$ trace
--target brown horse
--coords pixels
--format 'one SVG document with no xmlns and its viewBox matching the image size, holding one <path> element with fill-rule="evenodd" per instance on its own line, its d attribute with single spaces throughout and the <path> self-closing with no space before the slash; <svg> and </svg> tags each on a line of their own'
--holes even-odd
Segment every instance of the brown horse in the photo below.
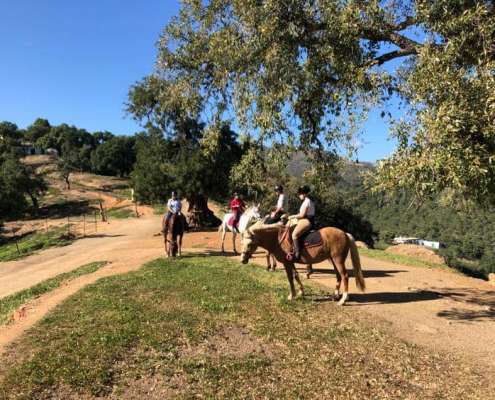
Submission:
<svg viewBox="0 0 495 400">
<path fill-rule="evenodd" d="M 167 225 L 165 215 L 162 221 L 162 232 L 164 239 L 165 252 L 168 257 L 172 257 L 181 256 L 182 241 L 185 228 L 187 223 L 183 215 L 172 214 Z"/>
<path fill-rule="evenodd" d="M 345 261 L 350 250 L 357 288 L 364 292 L 365 289 L 365 283 L 361 268 L 360 259 L 357 247 L 354 238 L 350 235 L 339 229 L 330 227 L 319 229 L 322 239 L 322 244 L 315 253 L 309 254 L 306 249 L 302 249 L 300 263 L 308 265 L 319 263 L 326 260 L 330 260 L 337 272 L 337 281 L 334 296 L 335 300 L 340 298 L 339 305 L 344 305 L 348 297 L 348 273 L 345 266 Z M 260 223 L 256 223 L 244 232 L 243 237 L 243 242 L 241 259 L 243 264 L 247 263 L 258 246 L 264 248 L 272 254 L 284 265 L 289 283 L 290 289 L 290 293 L 287 299 L 292 300 L 296 295 L 294 284 L 294 279 L 298 282 L 300 289 L 299 294 L 303 296 L 304 290 L 303 286 L 293 262 L 287 260 L 286 255 L 279 242 L 279 230 L 284 228 L 279 225 L 264 225 Z M 344 284 L 343 296 L 340 296 L 340 290 L 342 279 Z"/>
</svg>

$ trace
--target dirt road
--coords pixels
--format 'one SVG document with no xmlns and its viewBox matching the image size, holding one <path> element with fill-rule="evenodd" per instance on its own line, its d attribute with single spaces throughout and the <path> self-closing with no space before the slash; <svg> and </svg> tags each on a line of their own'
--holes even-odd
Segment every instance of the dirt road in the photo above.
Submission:
<svg viewBox="0 0 495 400">
<path fill-rule="evenodd" d="M 355 284 L 351 284 L 351 298 L 347 306 L 367 313 L 378 320 L 385 321 L 396 334 L 406 340 L 429 347 L 434 351 L 449 351 L 478 362 L 481 368 L 495 367 L 495 288 L 482 281 L 462 276 L 448 271 L 399 265 L 362 257 L 362 261 L 368 288 L 365 294 L 356 293 Z M 55 306 L 84 286 L 104 276 L 127 272 L 140 267 L 144 263 L 164 254 L 161 236 L 154 236 L 159 230 L 160 220 L 158 216 L 147 215 L 141 218 L 115 221 L 104 227 L 98 236 L 81 240 L 67 247 L 50 249 L 22 260 L 0 264 L 0 298 L 29 287 L 43 280 L 93 261 L 109 261 L 110 263 L 95 273 L 81 277 L 39 298 L 27 307 L 26 317 L 0 329 L 0 351 L 41 318 Z M 185 251 L 196 252 L 209 251 L 214 257 L 219 247 L 218 232 L 198 232 L 185 235 L 184 245 Z M 319 265 L 311 279 L 333 288 L 336 278 L 327 263 Z M 261 252 L 255 262 L 264 264 Z M 231 241 L 228 237 L 225 249 L 231 249 Z M 277 273 L 282 273 L 281 267 Z"/>
</svg>

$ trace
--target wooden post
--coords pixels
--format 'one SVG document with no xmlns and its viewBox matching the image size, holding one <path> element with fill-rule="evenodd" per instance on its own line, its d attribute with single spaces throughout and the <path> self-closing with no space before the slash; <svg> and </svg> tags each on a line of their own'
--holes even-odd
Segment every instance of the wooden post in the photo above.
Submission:
<svg viewBox="0 0 495 400">
<path fill-rule="evenodd" d="M 12 234 L 14 241 L 16 245 L 16 248 L 19 255 L 21 255 L 21 252 L 18 244 L 17 237 L 14 230 L 14 227 L 12 227 Z"/>
</svg>

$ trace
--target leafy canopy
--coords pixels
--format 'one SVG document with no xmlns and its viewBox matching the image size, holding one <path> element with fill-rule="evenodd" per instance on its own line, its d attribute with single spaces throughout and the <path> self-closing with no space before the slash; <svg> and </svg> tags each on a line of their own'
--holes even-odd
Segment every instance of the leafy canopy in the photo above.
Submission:
<svg viewBox="0 0 495 400">
<path fill-rule="evenodd" d="M 385 190 L 407 187 L 419 195 L 428 195 L 448 189 L 478 200 L 493 196 L 495 181 L 493 158 L 495 138 L 494 93 L 495 16 L 493 2 L 468 0 L 366 1 L 348 0 L 185 0 L 178 17 L 166 26 L 159 42 L 159 52 L 155 72 L 131 88 L 129 110 L 136 118 L 166 128 L 182 114 L 195 120 L 200 115 L 209 116 L 212 123 L 222 118 L 233 118 L 245 132 L 257 132 L 263 140 L 284 142 L 304 150 L 317 146 L 333 152 L 352 143 L 354 124 L 369 107 L 384 104 L 395 92 L 410 105 L 411 116 L 397 124 L 395 131 L 400 143 L 398 150 L 380 169 L 376 187 Z M 385 67 L 393 59 L 399 67 L 393 70 Z"/>
</svg>

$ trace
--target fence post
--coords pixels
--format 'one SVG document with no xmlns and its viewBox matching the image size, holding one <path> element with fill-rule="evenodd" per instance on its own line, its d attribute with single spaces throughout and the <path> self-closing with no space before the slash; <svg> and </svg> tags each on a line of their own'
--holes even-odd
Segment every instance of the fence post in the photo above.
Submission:
<svg viewBox="0 0 495 400">
<path fill-rule="evenodd" d="M 12 227 L 12 234 L 14 241 L 15 242 L 17 251 L 20 256 L 21 254 L 20 249 L 18 244 L 17 237 L 14 230 L 14 227 Z"/>
</svg>

